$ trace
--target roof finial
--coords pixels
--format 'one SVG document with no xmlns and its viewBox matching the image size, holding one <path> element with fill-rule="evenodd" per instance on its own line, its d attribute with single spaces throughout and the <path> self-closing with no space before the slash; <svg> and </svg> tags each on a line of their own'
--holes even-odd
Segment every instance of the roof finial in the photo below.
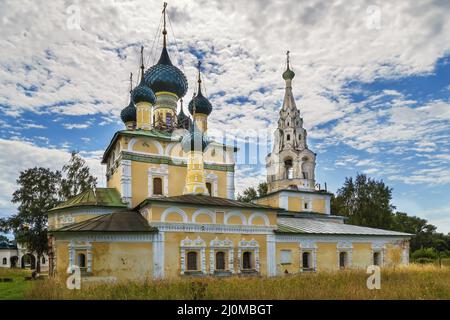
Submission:
<svg viewBox="0 0 450 320">
<path fill-rule="evenodd" d="M 193 108 L 192 117 L 195 118 L 196 108 L 196 103 L 195 99 L 194 99 L 196 95 L 195 94 L 194 92 L 192 100 L 193 102 Z"/>
<path fill-rule="evenodd" d="M 132 93 L 133 87 L 133 74 L 131 71 L 130 76 L 130 94 Z"/>
<path fill-rule="evenodd" d="M 163 9 L 162 13 L 163 13 L 164 20 L 163 27 L 163 47 L 166 48 L 167 42 L 167 38 L 166 21 L 166 14 L 167 2 L 164 2 Z"/>
<path fill-rule="evenodd" d="M 144 68 L 145 70 L 144 63 L 144 57 L 143 53 L 144 49 L 144 46 L 141 46 L 141 81 L 143 81 L 144 77 Z"/>
<path fill-rule="evenodd" d="M 198 92 L 197 94 L 201 93 L 201 81 L 202 83 L 201 78 L 201 61 L 198 61 L 198 67 L 197 65 L 198 71 Z"/>
<path fill-rule="evenodd" d="M 286 53 L 287 68 L 288 69 L 290 69 L 290 59 L 289 55 L 290 53 L 289 49 Z"/>
</svg>

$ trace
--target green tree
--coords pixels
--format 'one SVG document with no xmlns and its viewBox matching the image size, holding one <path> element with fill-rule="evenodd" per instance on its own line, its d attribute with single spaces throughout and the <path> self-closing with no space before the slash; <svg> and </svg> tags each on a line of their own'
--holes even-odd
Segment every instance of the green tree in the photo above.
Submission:
<svg viewBox="0 0 450 320">
<path fill-rule="evenodd" d="M 4 235 L 0 235 L 0 244 L 10 244 L 10 240 L 5 236 Z"/>
<path fill-rule="evenodd" d="M 97 181 L 95 177 L 91 175 L 89 168 L 86 164 L 85 160 L 81 157 L 79 155 L 77 152 L 73 151 L 69 163 L 63 166 L 62 170 L 64 177 L 61 182 L 61 187 L 59 193 L 63 200 L 67 200 L 88 189 L 95 188 Z"/>
<path fill-rule="evenodd" d="M 344 185 L 337 191 L 337 196 L 332 198 L 332 208 L 335 214 L 345 216 L 349 218 L 348 223 L 363 226 L 388 229 L 392 228 L 393 220 L 393 210 L 395 207 L 391 204 L 392 194 L 392 189 L 387 186 L 382 180 L 378 181 L 370 178 L 363 174 L 358 174 L 354 180 L 352 177 L 345 179 Z"/>
<path fill-rule="evenodd" d="M 17 182 L 19 188 L 13 193 L 12 202 L 19 204 L 17 213 L 7 218 L 0 219 L 0 231 L 13 233 L 17 242 L 22 244 L 31 252 L 36 253 L 37 257 L 36 271 L 40 273 L 40 263 L 42 255 L 47 251 L 47 211 L 54 207 L 60 202 L 58 196 L 58 191 L 61 179 L 61 173 L 58 171 L 52 171 L 46 168 L 39 168 L 35 167 L 21 172 Z"/>
<path fill-rule="evenodd" d="M 247 202 L 251 202 L 257 198 L 266 195 L 268 191 L 268 186 L 266 182 L 262 182 L 260 183 L 259 183 L 256 189 L 253 187 L 249 187 L 244 190 L 242 194 L 238 194 L 237 199 L 238 201 Z"/>
</svg>

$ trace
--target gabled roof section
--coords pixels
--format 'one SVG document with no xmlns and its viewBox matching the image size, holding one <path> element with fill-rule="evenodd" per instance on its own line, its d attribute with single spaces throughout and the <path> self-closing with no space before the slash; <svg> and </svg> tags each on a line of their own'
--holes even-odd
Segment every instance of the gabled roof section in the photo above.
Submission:
<svg viewBox="0 0 450 320">
<path fill-rule="evenodd" d="M 65 202 L 60 204 L 49 211 L 50 212 L 54 211 L 68 208 L 81 207 L 113 207 L 126 208 L 127 204 L 123 203 L 120 195 L 118 191 L 114 188 L 96 188 L 94 189 L 89 189 L 70 199 Z"/>
<path fill-rule="evenodd" d="M 158 203 L 171 203 L 182 204 L 197 205 L 213 207 L 229 207 L 245 209 L 251 209 L 266 210 L 277 211 L 281 209 L 275 208 L 269 206 L 243 202 L 235 200 L 225 198 L 203 195 L 179 195 L 181 196 L 163 197 L 154 197 L 148 198 L 139 204 L 138 207 L 140 208 L 144 206 L 153 202 Z"/>
<path fill-rule="evenodd" d="M 93 218 L 80 222 L 63 227 L 53 232 L 158 232 L 157 228 L 151 227 L 143 216 L 139 213 L 135 211 L 122 211 L 98 216 Z"/>
<path fill-rule="evenodd" d="M 148 137 L 166 141 L 174 141 L 172 137 L 171 133 L 155 130 L 156 129 L 148 130 L 137 129 L 135 130 L 125 130 L 117 131 L 114 135 L 109 144 L 103 155 L 102 164 L 104 164 L 107 162 L 107 158 L 109 154 L 115 143 L 120 136 L 141 137 Z M 177 138 L 175 141 L 179 140 L 182 138 Z"/>
<path fill-rule="evenodd" d="M 411 234 L 387 230 L 371 228 L 339 223 L 327 222 L 322 220 L 303 218 L 296 218 L 278 217 L 278 226 L 277 233 L 313 234 L 334 235 L 356 235 L 379 236 L 396 236 L 407 237 L 412 236 Z"/>
</svg>

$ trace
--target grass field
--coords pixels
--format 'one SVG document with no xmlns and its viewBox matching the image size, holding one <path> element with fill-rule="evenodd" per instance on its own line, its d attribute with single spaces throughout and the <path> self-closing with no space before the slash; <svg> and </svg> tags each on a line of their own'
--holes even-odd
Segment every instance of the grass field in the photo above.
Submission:
<svg viewBox="0 0 450 320">
<path fill-rule="evenodd" d="M 25 291 L 33 285 L 30 281 L 25 281 L 24 276 L 30 276 L 31 272 L 30 270 L 12 269 L 0 269 L 0 278 L 12 278 L 14 282 L 0 282 L 0 300 L 16 300 L 25 298 Z"/>
<path fill-rule="evenodd" d="M 48 280 L 35 282 L 24 291 L 24 298 L 29 299 L 181 299 L 249 299 L 253 300 L 266 299 L 450 299 L 450 268 L 446 267 L 441 268 L 431 265 L 412 265 L 408 267 L 381 270 L 381 290 L 368 290 L 366 284 L 368 275 L 363 271 L 343 271 L 335 273 L 314 273 L 272 278 L 241 278 L 235 277 L 224 279 L 207 278 L 199 279 L 187 278 L 175 280 L 149 281 L 142 283 L 97 284 L 82 285 L 81 290 L 68 290 L 63 282 Z"/>
</svg>

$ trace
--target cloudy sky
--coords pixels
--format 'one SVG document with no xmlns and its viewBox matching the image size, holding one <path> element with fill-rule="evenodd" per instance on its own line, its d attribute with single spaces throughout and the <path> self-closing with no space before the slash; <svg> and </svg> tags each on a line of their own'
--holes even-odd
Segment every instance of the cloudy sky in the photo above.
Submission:
<svg viewBox="0 0 450 320">
<path fill-rule="evenodd" d="M 290 50 L 293 70 L 297 73 L 292 86 L 308 133 L 310 148 L 318 154 L 317 180 L 334 191 L 343 183 L 345 177 L 361 172 L 385 181 L 394 189 L 393 200 L 398 210 L 426 218 L 442 232 L 450 232 L 450 19 L 450 2 L 446 0 L 424 1 L 330 1 L 326 0 L 232 1 L 176 1 L 169 1 L 170 26 L 169 31 L 170 55 L 190 79 L 190 89 L 186 97 L 191 97 L 195 86 L 195 66 L 198 59 L 202 59 L 205 89 L 214 107 L 210 120 L 211 135 L 220 136 L 224 132 L 254 141 L 266 141 L 271 136 L 283 96 L 284 84 L 281 75 L 284 70 L 286 50 Z M 14 210 L 10 200 L 19 171 L 34 166 L 45 166 L 58 170 L 68 158 L 70 150 L 79 150 L 99 178 L 100 186 L 105 183 L 99 158 L 115 132 L 124 128 L 119 118 L 120 111 L 128 102 L 128 73 L 138 71 L 140 45 L 145 45 L 147 66 L 154 63 L 160 52 L 161 40 L 157 32 L 160 25 L 162 1 L 136 0 L 101 0 L 97 1 L 69 0 L 0 0 L 0 215 L 10 215 Z M 264 158 L 266 151 L 259 152 L 260 164 L 250 154 L 250 164 L 239 164 L 237 176 L 238 191 L 265 179 Z"/>
</svg>

